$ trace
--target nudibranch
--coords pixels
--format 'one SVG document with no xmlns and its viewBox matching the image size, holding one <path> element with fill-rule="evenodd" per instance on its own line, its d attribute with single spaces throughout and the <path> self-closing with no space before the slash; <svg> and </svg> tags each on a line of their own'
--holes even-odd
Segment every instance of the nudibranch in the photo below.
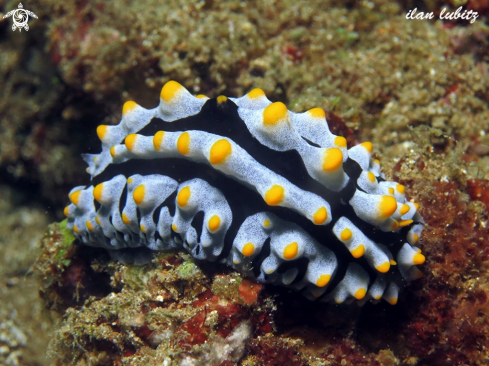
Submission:
<svg viewBox="0 0 489 366">
<path fill-rule="evenodd" d="M 124 103 L 121 122 L 114 126 L 98 125 L 97 134 L 102 143 L 102 153 L 83 155 L 91 181 L 91 185 L 74 187 L 68 195 L 72 203 L 65 208 L 68 225 L 83 244 L 115 251 L 144 247 L 156 251 L 184 248 L 197 260 L 220 261 L 261 282 L 285 286 L 302 292 L 307 298 L 340 303 L 375 301 L 382 298 L 393 305 L 397 303 L 399 291 L 406 283 L 422 276 L 416 265 L 424 264 L 425 258 L 416 245 L 424 225 L 417 204 L 406 200 L 404 185 L 385 180 L 378 161 L 372 157 L 373 144 L 366 142 L 348 149 L 346 139 L 330 133 L 323 109 L 315 108 L 303 113 L 293 113 L 281 102 L 272 103 L 261 89 L 254 89 L 240 98 L 194 96 L 176 81 L 169 81 L 162 88 L 159 107 L 148 110 L 131 101 Z"/>
</svg>

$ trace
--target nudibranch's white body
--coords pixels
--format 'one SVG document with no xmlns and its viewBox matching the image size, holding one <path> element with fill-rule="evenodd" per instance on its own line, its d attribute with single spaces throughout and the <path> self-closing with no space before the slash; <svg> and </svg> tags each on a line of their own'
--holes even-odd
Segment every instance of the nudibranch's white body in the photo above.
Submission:
<svg viewBox="0 0 489 366">
<path fill-rule="evenodd" d="M 98 126 L 97 133 L 102 143 L 102 153 L 84 156 L 95 185 L 75 187 L 70 193 L 71 204 L 65 209 L 69 226 L 82 243 L 111 250 L 141 247 L 159 251 L 184 247 L 197 259 L 223 262 L 264 282 L 288 286 L 303 291 L 305 296 L 338 303 L 384 299 L 395 305 L 402 282 L 420 278 L 421 272 L 415 267 L 426 260 L 415 245 L 424 226 L 415 203 L 407 202 L 403 185 L 385 180 L 377 160 L 371 158 L 372 144 L 367 142 L 348 149 L 345 138 L 330 133 L 323 109 L 315 108 L 300 114 L 288 111 L 283 102 L 271 103 L 259 88 L 240 98 L 193 96 L 177 82 L 170 81 L 163 87 L 159 107 L 147 110 L 133 102 L 125 103 L 121 122 L 115 126 Z M 155 124 L 162 129 L 153 131 Z"/>
</svg>

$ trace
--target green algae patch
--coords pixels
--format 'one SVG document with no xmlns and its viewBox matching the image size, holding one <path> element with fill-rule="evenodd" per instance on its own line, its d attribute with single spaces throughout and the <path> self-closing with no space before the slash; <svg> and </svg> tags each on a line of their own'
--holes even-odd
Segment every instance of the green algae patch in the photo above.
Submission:
<svg viewBox="0 0 489 366">
<path fill-rule="evenodd" d="M 75 239 L 71 231 L 66 227 L 66 221 L 49 225 L 40 244 L 41 252 L 33 267 L 40 283 L 40 295 L 49 309 L 64 310 L 71 306 L 81 305 L 85 300 L 94 295 L 100 296 L 106 294 L 109 290 L 110 275 L 106 272 L 108 265 L 99 261 L 103 256 L 107 257 L 106 252 L 98 249 L 73 245 Z"/>
<path fill-rule="evenodd" d="M 36 263 L 41 263 L 40 260 L 43 256 L 43 264 L 45 259 L 50 258 L 47 262 L 50 266 L 54 266 L 60 270 L 64 267 L 68 267 L 70 265 L 74 250 L 73 243 L 75 238 L 71 230 L 66 227 L 67 220 L 62 221 L 62 222 L 49 225 L 41 242 L 41 248 L 42 252 L 39 259 Z"/>
<path fill-rule="evenodd" d="M 197 277 L 197 276 L 201 275 L 201 272 L 194 262 L 190 261 L 187 261 L 182 264 L 177 268 L 176 272 L 181 279 L 185 279 L 186 280 Z"/>
<path fill-rule="evenodd" d="M 146 287 L 148 280 L 148 266 L 141 266 L 133 265 L 128 267 L 124 273 L 123 278 L 125 284 L 135 290 L 142 289 Z"/>
<path fill-rule="evenodd" d="M 75 239 L 72 230 L 68 229 L 66 225 L 68 220 L 64 220 L 59 223 L 55 223 L 49 226 L 48 229 L 52 226 L 54 230 L 59 230 L 61 235 L 61 239 L 59 242 L 59 249 L 56 253 L 54 260 L 56 262 L 60 262 L 63 266 L 68 267 L 70 264 L 69 253 Z"/>
<path fill-rule="evenodd" d="M 216 275 L 214 278 L 211 289 L 214 294 L 222 296 L 231 299 L 235 299 L 235 300 L 239 298 L 239 287 L 242 281 L 242 277 L 236 274 L 234 275 Z"/>
</svg>

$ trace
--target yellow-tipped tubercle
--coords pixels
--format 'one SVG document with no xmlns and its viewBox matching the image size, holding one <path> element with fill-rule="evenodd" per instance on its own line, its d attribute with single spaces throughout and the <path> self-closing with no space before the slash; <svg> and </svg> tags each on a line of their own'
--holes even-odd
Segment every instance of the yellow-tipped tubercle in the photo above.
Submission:
<svg viewBox="0 0 489 366">
<path fill-rule="evenodd" d="M 420 253 L 415 253 L 413 257 L 413 263 L 417 265 L 420 265 L 424 263 L 426 259 L 424 255 Z"/>
<path fill-rule="evenodd" d="M 216 231 L 219 228 L 220 224 L 221 221 L 219 216 L 218 215 L 214 215 L 209 219 L 208 226 L 209 230 L 212 232 Z"/>
<path fill-rule="evenodd" d="M 212 165 L 224 163 L 226 159 L 232 152 L 232 146 L 230 142 L 226 139 L 220 139 L 213 144 L 210 150 L 210 153 L 209 160 Z"/>
<path fill-rule="evenodd" d="M 266 107 L 263 112 L 263 124 L 267 126 L 271 126 L 283 121 L 288 118 L 288 111 L 285 105 L 281 102 L 275 102 Z"/>
<path fill-rule="evenodd" d="M 376 267 L 377 271 L 381 272 L 382 273 L 387 273 L 389 271 L 390 267 L 390 263 L 389 262 L 385 262 L 380 265 Z"/>
<path fill-rule="evenodd" d="M 331 275 L 327 274 L 322 274 L 317 281 L 316 284 L 317 287 L 325 287 L 329 282 L 331 278 Z"/>
<path fill-rule="evenodd" d="M 279 205 L 282 201 L 284 197 L 284 189 L 282 186 L 278 185 L 273 185 L 265 194 L 265 201 L 268 205 L 273 206 Z"/>
<path fill-rule="evenodd" d="M 327 216 L 327 211 L 325 207 L 320 207 L 322 208 L 318 209 L 314 215 L 313 219 L 315 224 L 318 225 L 320 225 L 324 223 L 327 219 L 328 215 Z"/>
<path fill-rule="evenodd" d="M 245 257 L 249 257 L 250 256 L 254 253 L 255 247 L 251 242 L 249 242 L 243 246 L 242 253 Z"/>
<path fill-rule="evenodd" d="M 177 144 L 177 149 L 182 155 L 186 155 L 189 153 L 190 149 L 190 136 L 188 132 L 184 132 L 178 137 Z"/>
<path fill-rule="evenodd" d="M 355 258 L 359 258 L 363 256 L 365 252 L 365 246 L 362 244 L 361 244 L 355 248 L 351 252 L 352 256 Z"/>
<path fill-rule="evenodd" d="M 185 207 L 187 204 L 189 200 L 191 195 L 191 191 L 189 186 L 184 186 L 179 192 L 177 196 L 177 204 L 181 207 Z"/>
<path fill-rule="evenodd" d="M 326 172 L 331 172 L 336 170 L 340 167 L 342 166 L 343 159 L 343 155 L 340 149 L 336 148 L 330 148 L 325 150 L 323 161 L 322 169 Z"/>
<path fill-rule="evenodd" d="M 354 295 L 355 299 L 360 300 L 364 298 L 367 292 L 368 291 L 364 288 L 361 288 L 357 290 Z"/>
<path fill-rule="evenodd" d="M 256 88 L 252 90 L 247 94 L 250 99 L 255 99 L 260 98 L 265 96 L 265 94 L 263 90 L 259 88 Z"/>
<path fill-rule="evenodd" d="M 297 242 L 293 242 L 289 244 L 284 248 L 283 257 L 288 260 L 294 259 L 297 255 L 298 251 L 298 244 Z"/>
<path fill-rule="evenodd" d="M 387 218 L 391 216 L 397 209 L 397 202 L 394 197 L 383 195 L 381 199 L 379 206 L 379 212 L 381 217 L 383 218 Z"/>
<path fill-rule="evenodd" d="M 133 110 L 139 105 L 133 101 L 128 101 L 124 103 L 123 108 L 122 114 L 125 115 L 129 113 Z"/>
<path fill-rule="evenodd" d="M 183 86 L 177 82 L 172 80 L 172 81 L 167 82 L 163 87 L 160 94 L 161 99 L 165 101 L 166 102 L 171 102 L 181 91 L 186 89 Z"/>
</svg>

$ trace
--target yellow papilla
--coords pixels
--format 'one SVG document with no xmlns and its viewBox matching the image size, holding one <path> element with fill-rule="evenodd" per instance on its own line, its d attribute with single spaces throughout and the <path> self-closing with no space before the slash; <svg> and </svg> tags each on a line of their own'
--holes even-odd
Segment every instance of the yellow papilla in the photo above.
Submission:
<svg viewBox="0 0 489 366">
<path fill-rule="evenodd" d="M 379 209 L 379 213 L 382 218 L 387 218 L 391 216 L 397 209 L 397 202 L 394 197 L 383 195 L 380 200 L 378 208 Z"/>
<path fill-rule="evenodd" d="M 185 207 L 187 204 L 189 200 L 191 195 L 191 191 L 189 186 L 184 186 L 179 192 L 177 196 L 177 204 L 181 207 Z"/>
<path fill-rule="evenodd" d="M 316 225 L 320 225 L 324 223 L 327 219 L 328 215 L 327 216 L 327 211 L 325 207 L 320 207 L 316 212 L 313 217 L 314 222 Z"/>
<path fill-rule="evenodd" d="M 130 112 L 135 109 L 138 105 L 133 101 L 128 101 L 124 103 L 122 112 L 123 114 L 124 115 Z"/>
<path fill-rule="evenodd" d="M 273 185 L 265 194 L 265 201 L 268 205 L 273 206 L 279 205 L 282 201 L 284 197 L 284 189 L 282 186 L 278 185 Z"/>
<path fill-rule="evenodd" d="M 267 220 L 264 220 L 263 224 L 265 227 L 269 227 L 270 225 L 270 220 L 266 219 Z"/>
<path fill-rule="evenodd" d="M 136 140 L 138 135 L 136 134 L 129 134 L 125 139 L 125 145 L 128 150 L 131 151 L 133 150 Z"/>
<path fill-rule="evenodd" d="M 335 145 L 341 148 L 346 148 L 347 146 L 347 140 L 342 136 L 337 136 L 334 141 Z"/>
<path fill-rule="evenodd" d="M 138 206 L 144 201 L 145 193 L 145 186 L 142 184 L 141 184 L 134 190 L 133 194 L 133 198 L 137 206 L 138 204 Z"/>
<path fill-rule="evenodd" d="M 394 305 L 396 305 L 398 301 L 398 298 L 396 297 L 394 298 L 390 298 L 392 299 L 387 300 L 389 304 Z"/>
<path fill-rule="evenodd" d="M 101 183 L 96 186 L 95 187 L 93 191 L 93 195 L 95 199 L 96 200 L 100 203 L 102 203 L 103 185 L 103 183 Z"/>
<path fill-rule="evenodd" d="M 69 199 L 70 197 L 71 202 L 76 206 L 78 205 L 79 199 L 81 193 L 81 189 L 70 194 Z"/>
<path fill-rule="evenodd" d="M 182 155 L 186 155 L 189 153 L 190 145 L 190 136 L 188 132 L 184 132 L 178 137 L 177 144 L 177 149 Z"/>
<path fill-rule="evenodd" d="M 260 98 L 264 96 L 265 96 L 265 94 L 263 90 L 259 88 L 256 88 L 252 90 L 247 94 L 250 99 L 255 99 Z"/>
<path fill-rule="evenodd" d="M 336 170 L 340 167 L 342 166 L 343 159 L 343 155 L 340 149 L 336 148 L 329 148 L 325 150 L 324 155 L 322 169 L 326 172 L 331 172 Z"/>
<path fill-rule="evenodd" d="M 298 251 L 298 243 L 296 242 L 292 242 L 285 247 L 283 253 L 283 257 L 288 260 L 294 259 L 297 255 Z"/>
<path fill-rule="evenodd" d="M 322 287 L 326 286 L 329 282 L 331 278 L 331 276 L 326 274 L 322 274 L 317 281 L 316 284 L 317 287 Z"/>
<path fill-rule="evenodd" d="M 365 246 L 362 244 L 361 244 L 355 248 L 351 252 L 352 256 L 355 258 L 359 258 L 363 256 L 365 252 Z"/>
<path fill-rule="evenodd" d="M 208 223 L 208 227 L 211 232 L 213 232 L 217 230 L 219 228 L 220 224 L 221 221 L 219 216 L 218 215 L 214 215 L 209 219 Z"/>
<path fill-rule="evenodd" d="M 402 220 L 399 222 L 399 226 L 402 227 L 404 227 L 409 225 L 413 223 L 413 220 Z"/>
<path fill-rule="evenodd" d="M 365 142 L 361 143 L 361 145 L 362 146 L 370 153 L 373 151 L 373 146 L 371 142 Z"/>
<path fill-rule="evenodd" d="M 253 244 L 250 242 L 249 242 L 243 246 L 242 250 L 242 254 L 246 257 L 247 257 L 251 256 L 254 252 L 255 248 Z"/>
<path fill-rule="evenodd" d="M 376 182 L 376 178 L 374 174 L 372 172 L 368 172 L 368 175 L 367 173 L 369 181 L 373 183 Z"/>
<path fill-rule="evenodd" d="M 63 212 L 65 216 L 68 216 L 69 214 L 69 206 L 67 206 L 65 207 Z"/>
<path fill-rule="evenodd" d="M 281 102 L 275 102 L 266 107 L 263 112 L 263 124 L 269 126 L 275 125 L 288 117 L 288 112 L 286 106 Z"/>
<path fill-rule="evenodd" d="M 354 295 L 355 299 L 360 300 L 364 298 L 366 294 L 367 290 L 365 288 L 361 288 L 357 290 Z"/>
<path fill-rule="evenodd" d="M 102 140 L 103 140 L 107 132 L 107 125 L 99 125 L 96 130 L 97 135 L 101 141 Z"/>
<path fill-rule="evenodd" d="M 172 99 L 180 92 L 185 89 L 182 85 L 175 81 L 171 80 L 166 83 L 163 87 L 160 94 L 161 99 L 165 101 L 166 102 L 171 102 Z"/>
<path fill-rule="evenodd" d="M 390 263 L 389 262 L 385 262 L 380 265 L 376 267 L 375 268 L 381 273 L 385 273 L 389 271 L 390 267 Z"/>
<path fill-rule="evenodd" d="M 221 104 L 227 101 L 228 98 L 226 96 L 222 95 L 221 95 L 217 97 L 217 103 L 220 104 Z"/>
<path fill-rule="evenodd" d="M 342 241 L 346 241 L 352 238 L 352 233 L 350 229 L 346 228 L 340 233 L 340 237 Z"/>
<path fill-rule="evenodd" d="M 424 263 L 426 258 L 425 257 L 423 254 L 417 253 L 413 256 L 413 260 L 414 264 L 419 265 L 420 265 Z"/>
<path fill-rule="evenodd" d="M 124 224 L 128 225 L 130 224 L 130 220 L 126 214 L 124 213 L 122 213 L 122 220 Z"/>
<path fill-rule="evenodd" d="M 94 229 L 93 225 L 90 223 L 91 222 L 87 220 L 86 223 L 86 227 L 87 225 L 88 230 L 93 231 Z"/>
<path fill-rule="evenodd" d="M 210 150 L 210 153 L 209 160 L 211 164 L 222 164 L 231 153 L 232 151 L 232 146 L 228 140 L 226 139 L 220 139 L 213 144 Z"/>
<path fill-rule="evenodd" d="M 396 186 L 396 190 L 401 194 L 404 194 L 405 192 L 405 187 L 403 185 L 399 184 Z"/>
<path fill-rule="evenodd" d="M 410 210 L 410 206 L 406 204 L 403 204 L 400 210 L 401 215 L 404 215 L 405 214 Z"/>
<path fill-rule="evenodd" d="M 153 139 L 153 143 L 155 150 L 160 151 L 160 149 L 164 136 L 165 132 L 163 131 L 159 131 L 154 135 Z"/>
<path fill-rule="evenodd" d="M 324 110 L 321 108 L 313 108 L 307 111 L 310 116 L 316 118 L 325 118 L 326 116 Z"/>
</svg>

